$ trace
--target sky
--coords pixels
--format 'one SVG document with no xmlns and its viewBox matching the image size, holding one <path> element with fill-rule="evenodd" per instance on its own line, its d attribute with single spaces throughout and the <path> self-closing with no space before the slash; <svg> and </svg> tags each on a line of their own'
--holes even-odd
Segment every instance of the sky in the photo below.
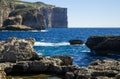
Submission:
<svg viewBox="0 0 120 79">
<path fill-rule="evenodd" d="M 120 0 L 22 0 L 24 1 L 33 2 L 40 1 L 45 3 L 54 5 L 62 7 L 68 8 L 68 26 L 71 27 L 84 27 L 82 28 L 87 27 L 120 27 Z"/>
</svg>

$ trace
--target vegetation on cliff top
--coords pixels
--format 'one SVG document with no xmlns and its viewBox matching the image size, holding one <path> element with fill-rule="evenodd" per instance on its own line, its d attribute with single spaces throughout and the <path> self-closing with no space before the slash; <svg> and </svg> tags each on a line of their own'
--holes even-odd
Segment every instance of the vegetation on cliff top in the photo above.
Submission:
<svg viewBox="0 0 120 79">
<path fill-rule="evenodd" d="M 34 7 L 43 7 L 52 8 L 56 7 L 56 6 L 43 3 L 44 2 L 27 2 L 19 0 L 0 0 L 0 2 L 12 3 L 16 6 L 17 5 L 29 6 Z"/>
</svg>

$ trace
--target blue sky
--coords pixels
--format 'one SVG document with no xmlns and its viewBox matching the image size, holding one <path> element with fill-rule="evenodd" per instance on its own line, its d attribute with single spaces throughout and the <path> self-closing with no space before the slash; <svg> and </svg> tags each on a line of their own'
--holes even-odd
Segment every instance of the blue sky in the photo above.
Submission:
<svg viewBox="0 0 120 79">
<path fill-rule="evenodd" d="M 68 8 L 68 23 L 69 27 L 120 27 L 120 0 L 23 0 L 26 1 L 32 2 L 39 1 L 43 2 L 45 3 L 54 5 Z"/>
</svg>

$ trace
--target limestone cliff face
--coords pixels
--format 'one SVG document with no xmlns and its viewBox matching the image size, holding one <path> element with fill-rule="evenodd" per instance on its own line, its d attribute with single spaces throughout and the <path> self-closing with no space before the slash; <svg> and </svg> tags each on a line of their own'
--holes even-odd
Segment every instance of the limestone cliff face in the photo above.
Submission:
<svg viewBox="0 0 120 79">
<path fill-rule="evenodd" d="M 0 0 L 0 27 L 2 27 L 3 23 L 4 20 L 8 18 L 9 14 L 10 13 L 12 9 L 10 8 L 10 4 L 9 4 L 3 0 Z"/>
<path fill-rule="evenodd" d="M 52 24 L 53 29 L 54 28 L 58 28 L 56 27 L 60 28 L 61 27 L 66 28 L 67 26 L 67 9 L 65 8 L 53 8 L 52 19 L 51 18 Z"/>
<path fill-rule="evenodd" d="M 46 28 L 44 27 L 51 28 L 67 28 L 68 24 L 67 26 L 67 8 L 63 8 L 52 6 L 54 5 L 49 5 L 41 2 L 37 2 L 33 3 L 25 2 L 18 0 L 0 0 L 0 28 L 3 27 L 7 26 L 2 24 L 6 24 L 6 21 L 8 26 L 10 26 L 8 25 L 12 23 L 8 22 L 7 21 L 12 17 L 16 17 L 17 15 L 21 15 L 22 17 L 22 24 L 20 25 L 24 25 L 30 27 L 34 29 L 40 30 Z M 18 22 L 15 20 L 9 20 L 13 23 Z M 30 9 L 35 9 L 31 11 L 32 10 L 27 10 Z M 17 24 L 12 24 L 15 25 Z"/>
<path fill-rule="evenodd" d="M 5 27 L 9 25 L 24 25 L 32 28 L 37 30 L 41 30 L 45 28 L 46 24 L 45 26 L 45 23 L 43 15 L 40 14 L 37 9 L 33 8 L 24 8 L 26 9 L 15 10 L 17 11 L 12 11 L 9 15 L 9 19 L 6 19 L 4 22 L 4 26 L 5 24 L 4 28 Z M 16 17 L 20 15 L 22 18 L 23 19 L 19 18 Z M 9 20 L 9 22 L 5 22 L 8 21 Z M 14 19 L 11 19 L 12 18 Z"/>
<path fill-rule="evenodd" d="M 47 27 L 50 28 L 67 28 L 68 24 L 67 19 L 67 8 L 63 8 L 55 7 L 53 8 L 41 8 L 39 9 L 40 13 L 42 13 L 46 20 Z"/>
</svg>

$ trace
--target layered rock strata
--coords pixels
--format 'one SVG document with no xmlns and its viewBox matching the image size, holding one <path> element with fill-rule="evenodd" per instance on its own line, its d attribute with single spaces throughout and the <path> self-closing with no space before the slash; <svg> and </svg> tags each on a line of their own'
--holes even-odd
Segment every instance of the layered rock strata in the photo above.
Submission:
<svg viewBox="0 0 120 79">
<path fill-rule="evenodd" d="M 21 29 L 23 25 L 28 27 L 32 29 L 40 30 L 45 29 L 46 24 L 45 26 L 45 20 L 43 16 L 39 13 L 37 9 L 32 8 L 28 8 L 26 9 L 22 9 L 14 11 L 13 11 L 9 14 L 9 18 L 5 20 L 3 24 L 5 25 L 2 27 L 7 27 L 11 25 L 15 25 L 18 26 L 19 25 L 20 26 L 21 24 Z"/>
<path fill-rule="evenodd" d="M 68 25 L 67 20 L 67 8 L 64 8 L 56 7 L 52 5 L 48 5 L 41 2 L 30 3 L 28 2 L 24 2 L 17 0 L 11 1 L 13 0 L 1 0 L 0 3 L 0 11 L 1 9 L 0 16 L 0 29 L 6 29 L 2 27 L 8 27 L 10 25 L 12 29 L 10 30 L 13 30 L 13 27 L 15 31 L 15 29 L 20 29 L 24 30 L 23 27 L 24 26 L 31 27 L 31 29 L 30 27 L 30 29 L 29 28 L 25 28 L 26 31 L 26 29 L 30 30 L 33 29 L 32 30 L 39 30 L 47 28 L 67 28 Z M 18 24 L 17 22 L 16 24 L 18 18 L 15 16 L 17 16 L 20 15 L 22 16 L 22 21 L 21 25 L 24 25 L 22 26 L 18 26 Z M 17 24 L 17 26 L 15 26 L 19 28 L 15 28 L 11 25 L 15 25 L 14 26 Z M 6 30 L 8 30 L 7 28 Z"/>
</svg>

